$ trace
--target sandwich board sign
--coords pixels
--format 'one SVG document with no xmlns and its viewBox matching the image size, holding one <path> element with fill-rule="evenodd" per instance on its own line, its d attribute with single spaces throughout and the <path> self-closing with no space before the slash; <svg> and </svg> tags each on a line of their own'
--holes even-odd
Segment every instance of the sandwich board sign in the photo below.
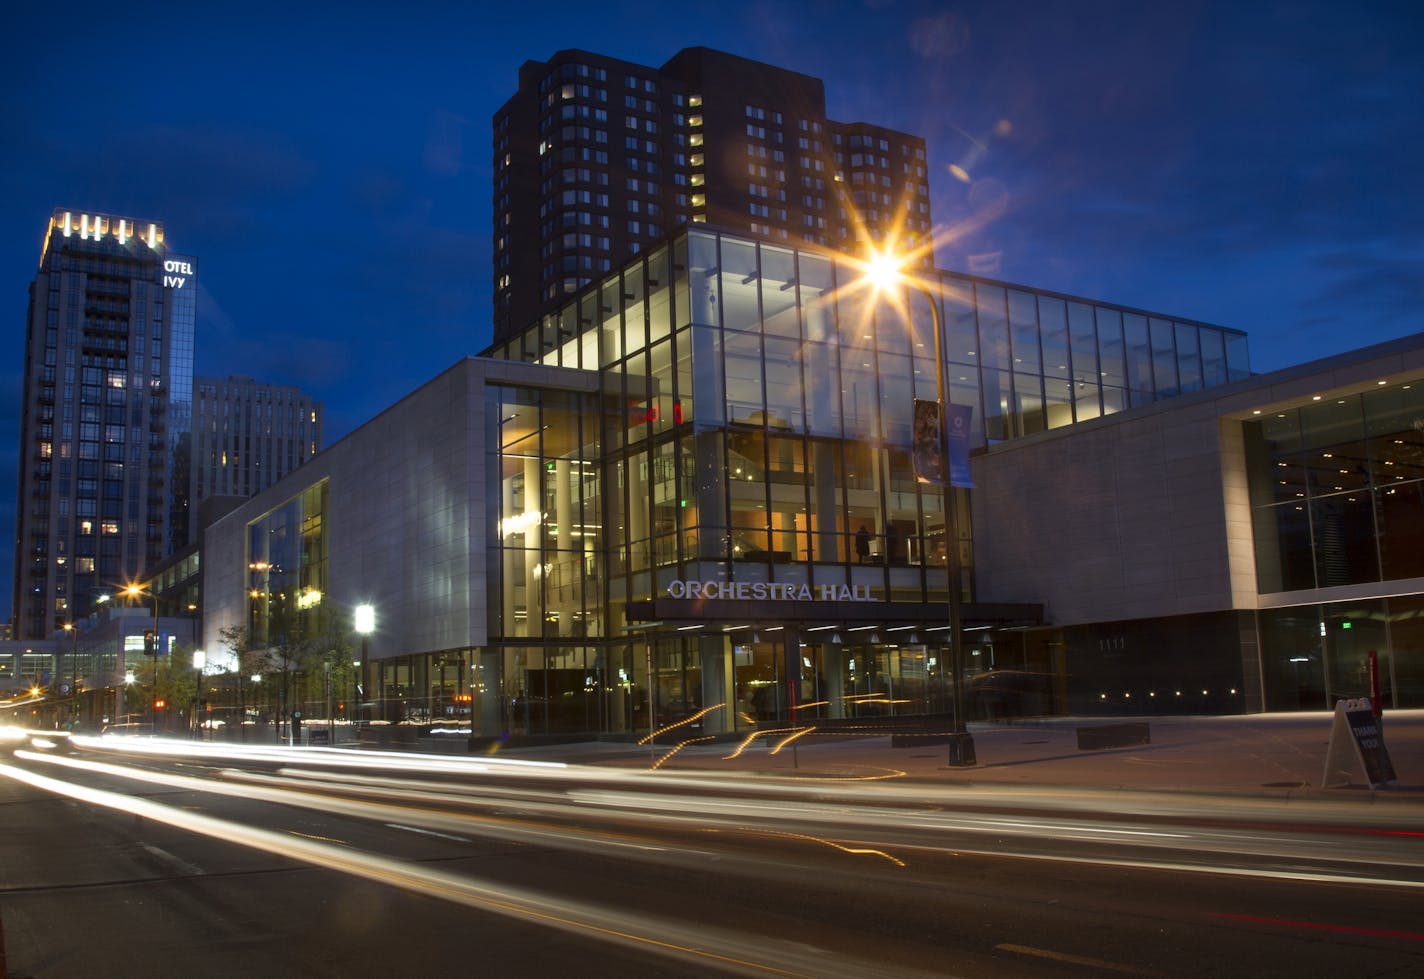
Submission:
<svg viewBox="0 0 1424 979">
<path fill-rule="evenodd" d="M 1353 762 L 1358 761 L 1372 790 L 1398 781 L 1384 742 L 1382 727 L 1369 698 L 1337 700 L 1321 786 L 1329 788 L 1349 785 L 1353 773 L 1358 771 Z"/>
</svg>

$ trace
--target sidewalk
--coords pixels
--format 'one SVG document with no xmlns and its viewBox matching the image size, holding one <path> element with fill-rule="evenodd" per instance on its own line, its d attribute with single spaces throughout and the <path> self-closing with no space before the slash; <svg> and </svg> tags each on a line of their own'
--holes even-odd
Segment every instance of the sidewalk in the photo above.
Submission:
<svg viewBox="0 0 1424 979">
<path fill-rule="evenodd" d="M 949 768 L 945 745 L 922 744 L 892 748 L 890 736 L 827 736 L 813 732 L 779 748 L 775 737 L 759 737 L 737 753 L 739 742 L 689 744 L 678 750 L 675 731 L 661 736 L 655 746 L 600 742 L 508 749 L 498 753 L 513 757 L 621 767 L 716 771 L 807 778 L 838 779 L 900 778 L 981 786 L 1064 786 L 1250 794 L 1269 797 L 1339 796 L 1408 802 L 1424 807 L 1424 710 L 1386 712 L 1383 728 L 1398 782 L 1386 788 L 1371 790 L 1357 761 L 1346 787 L 1321 788 L 1334 714 L 1327 712 L 1210 717 L 1050 718 L 1017 721 L 1010 724 L 970 723 L 978 762 L 973 768 Z M 1118 748 L 1079 750 L 1077 729 L 1133 721 L 1149 725 L 1150 743 Z"/>
</svg>

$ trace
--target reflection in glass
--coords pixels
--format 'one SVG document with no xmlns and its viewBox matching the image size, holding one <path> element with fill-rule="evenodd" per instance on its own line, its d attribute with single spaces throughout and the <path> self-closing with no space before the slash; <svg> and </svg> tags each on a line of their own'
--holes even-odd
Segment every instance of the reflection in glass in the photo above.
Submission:
<svg viewBox="0 0 1424 979">
<path fill-rule="evenodd" d="M 1017 372 L 1028 372 L 1037 373 L 1041 368 L 1039 335 L 1035 297 L 1031 294 L 1016 290 L 1008 290 L 1007 295 L 1011 334 L 1013 369 Z"/>
<path fill-rule="evenodd" d="M 1174 326 L 1180 392 L 1184 394 L 1202 389 L 1202 365 L 1197 328 L 1177 322 Z"/>
<path fill-rule="evenodd" d="M 1009 345 L 1005 289 L 977 283 L 975 289 L 981 343 L 979 353 L 980 366 L 987 372 L 989 368 L 1010 369 L 1011 363 Z"/>
<path fill-rule="evenodd" d="M 1150 319 L 1150 335 L 1152 350 L 1154 383 L 1152 389 L 1157 397 L 1169 397 L 1181 393 L 1175 344 L 1175 337 L 1172 322 L 1163 319 L 1154 318 Z"/>
<path fill-rule="evenodd" d="M 1351 396 L 1280 413 L 1244 427 L 1250 490 L 1255 510 L 1257 562 L 1262 591 L 1285 590 L 1357 584 L 1417 575 L 1421 566 L 1417 558 L 1424 536 L 1413 494 L 1388 492 L 1401 484 L 1394 476 L 1409 470 L 1389 462 L 1408 461 L 1412 426 L 1407 415 L 1392 422 L 1410 426 L 1390 437 L 1390 422 L 1366 420 L 1364 407 L 1388 404 L 1389 392 L 1381 391 L 1371 400 Z M 1303 556 L 1310 553 L 1313 573 L 1305 574 Z"/>
</svg>

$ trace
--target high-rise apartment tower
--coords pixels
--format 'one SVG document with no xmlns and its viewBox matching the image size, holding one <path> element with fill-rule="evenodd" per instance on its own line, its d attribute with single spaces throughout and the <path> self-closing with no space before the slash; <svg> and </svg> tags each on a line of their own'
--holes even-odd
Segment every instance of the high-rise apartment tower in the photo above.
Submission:
<svg viewBox="0 0 1424 979">
<path fill-rule="evenodd" d="M 24 369 L 16 538 L 14 613 L 17 639 L 44 638 L 89 611 L 97 597 L 135 580 L 188 540 L 189 498 L 186 460 L 191 412 L 197 281 L 197 259 L 169 251 L 161 223 L 60 209 L 50 219 L 30 295 Z"/>
<path fill-rule="evenodd" d="M 494 339 L 505 339 L 681 224 L 704 222 L 765 238 L 859 252 L 894 232 L 902 245 L 912 245 L 930 234 L 930 206 L 924 139 L 867 123 L 840 123 L 827 118 L 822 80 L 705 48 L 687 48 L 657 69 L 577 50 L 560 51 L 547 62 L 526 62 L 520 69 L 518 91 L 494 116 Z"/>
<path fill-rule="evenodd" d="M 293 386 L 261 382 L 242 375 L 224 378 L 200 377 L 195 380 L 192 466 L 193 470 L 192 497 L 200 503 L 215 496 L 248 497 L 256 494 L 312 458 L 322 447 L 323 405 Z"/>
</svg>

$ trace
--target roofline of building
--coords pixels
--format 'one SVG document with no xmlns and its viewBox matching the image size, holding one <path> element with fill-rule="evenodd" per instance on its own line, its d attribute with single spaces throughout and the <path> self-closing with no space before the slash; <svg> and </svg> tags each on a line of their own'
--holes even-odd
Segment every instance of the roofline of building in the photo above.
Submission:
<svg viewBox="0 0 1424 979">
<path fill-rule="evenodd" d="M 1352 396 L 1397 383 L 1424 381 L 1424 332 L 1415 334 L 1332 355 L 1185 394 L 1170 397 L 1064 426 L 991 444 L 980 452 L 993 455 L 1027 449 L 1045 442 L 1102 427 L 1133 423 L 1157 413 L 1177 412 L 1212 403 L 1219 418 L 1245 422 L 1266 414 L 1305 407 L 1327 399 Z"/>
<path fill-rule="evenodd" d="M 774 240 L 709 222 L 677 227 L 652 243 L 605 275 L 595 278 L 582 288 L 567 295 L 554 309 L 579 301 L 586 295 L 597 294 L 603 284 L 639 262 L 649 254 L 663 247 L 670 247 L 680 238 L 696 232 L 708 232 L 741 240 L 836 258 L 855 259 L 853 255 L 810 243 Z M 1087 297 L 1005 280 L 999 280 L 951 269 L 932 268 L 914 274 L 933 277 L 937 282 L 948 276 L 986 286 L 1022 291 L 1066 301 L 1110 307 L 1121 312 L 1216 330 L 1247 338 L 1246 331 L 1157 310 L 1149 310 L 1114 302 L 1106 299 Z M 517 329 L 502 340 L 491 342 L 479 356 L 490 356 L 492 351 L 539 324 L 537 320 Z"/>
</svg>

